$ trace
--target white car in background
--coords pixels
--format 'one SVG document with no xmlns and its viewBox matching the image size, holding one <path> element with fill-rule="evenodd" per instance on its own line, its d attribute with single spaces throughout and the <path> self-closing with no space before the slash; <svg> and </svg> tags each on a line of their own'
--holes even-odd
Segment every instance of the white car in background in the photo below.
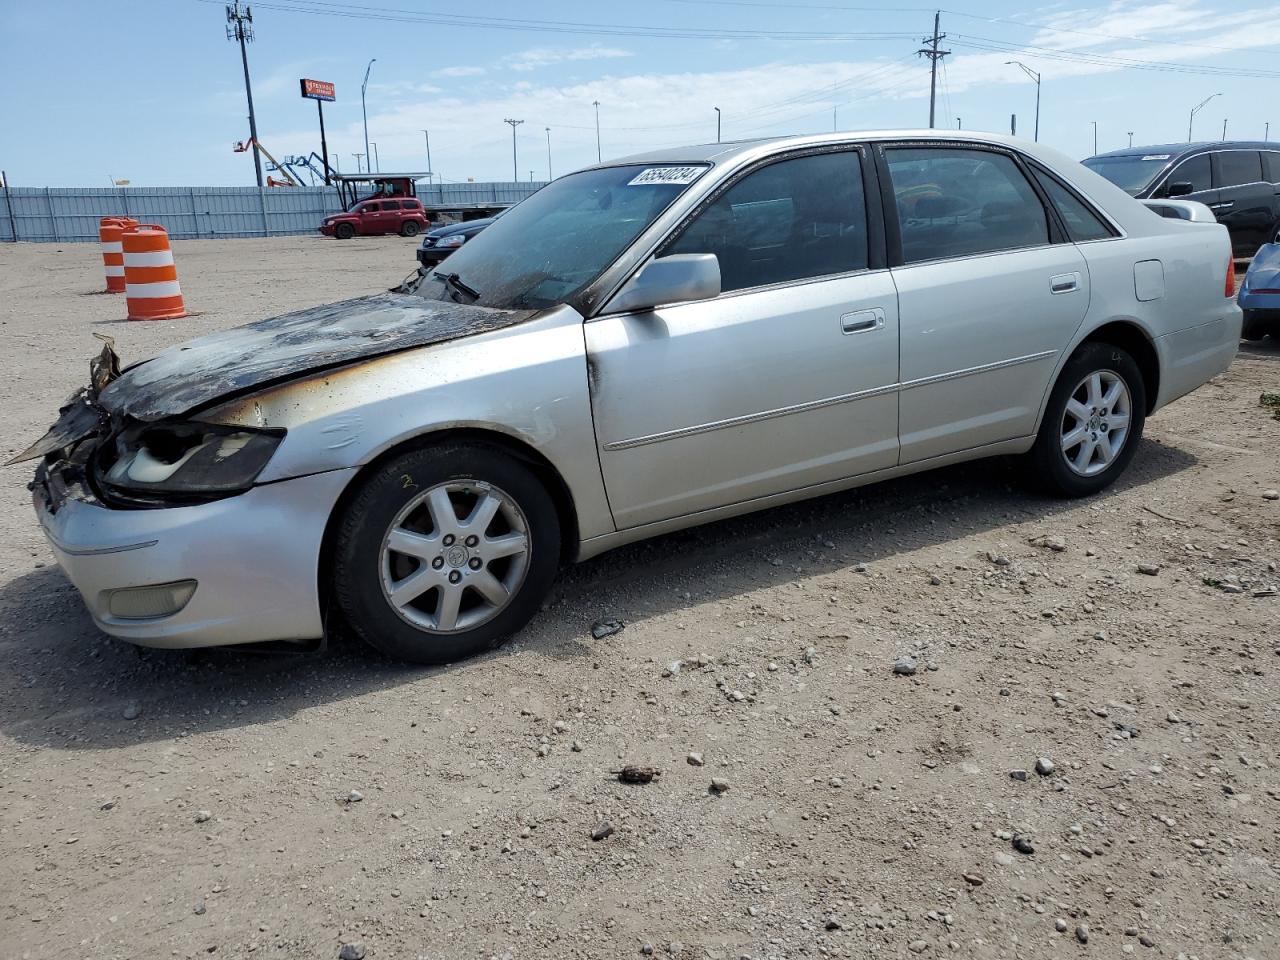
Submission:
<svg viewBox="0 0 1280 960">
<path fill-rule="evenodd" d="M 1227 368 L 1241 333 L 1227 230 L 1217 224 L 1164 218 L 1076 162 L 1042 145 L 972 132 L 897 131 L 795 137 L 667 150 L 598 165 L 561 178 L 524 201 L 406 289 L 298 312 L 199 339 L 120 372 L 110 348 L 95 363 L 93 380 L 25 457 L 41 459 L 33 489 L 36 512 L 59 560 L 104 631 L 140 644 L 177 647 L 320 638 L 338 616 L 385 654 L 427 664 L 455 660 L 502 641 L 532 617 L 562 562 L 707 521 L 965 460 L 1018 453 L 1041 486 L 1064 496 L 1093 495 L 1118 478 L 1136 452 L 1145 417 Z"/>
</svg>

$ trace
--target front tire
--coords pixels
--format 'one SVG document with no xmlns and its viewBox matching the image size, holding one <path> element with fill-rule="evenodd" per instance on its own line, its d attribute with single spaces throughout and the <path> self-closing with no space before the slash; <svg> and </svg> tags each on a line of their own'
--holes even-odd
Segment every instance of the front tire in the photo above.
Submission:
<svg viewBox="0 0 1280 960">
<path fill-rule="evenodd" d="M 520 461 L 492 448 L 476 444 L 438 444 L 395 456 L 363 481 L 341 516 L 334 541 L 332 592 L 348 625 L 369 644 L 392 658 L 422 664 L 454 662 L 496 646 L 531 620 L 555 577 L 560 559 L 560 529 L 555 504 L 537 476 Z"/>
<path fill-rule="evenodd" d="M 355 235 L 355 230 L 352 224 L 343 222 L 336 225 L 334 234 L 337 239 L 344 240 L 350 239 Z"/>
<path fill-rule="evenodd" d="M 1116 480 L 1134 456 L 1143 431 L 1147 401 L 1145 384 L 1136 362 L 1125 350 L 1110 343 L 1086 342 L 1064 366 L 1051 394 L 1035 445 L 1028 456 L 1033 481 L 1045 491 L 1057 496 L 1082 497 L 1098 493 Z"/>
</svg>

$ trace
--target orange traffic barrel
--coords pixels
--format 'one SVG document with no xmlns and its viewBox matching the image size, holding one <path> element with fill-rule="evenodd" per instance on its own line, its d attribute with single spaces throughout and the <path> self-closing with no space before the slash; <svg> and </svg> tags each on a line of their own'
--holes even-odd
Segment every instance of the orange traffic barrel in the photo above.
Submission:
<svg viewBox="0 0 1280 960">
<path fill-rule="evenodd" d="M 124 230 L 122 241 L 128 320 L 146 320 L 182 318 L 186 313 L 167 232 L 162 226 L 151 224 L 139 224 Z"/>
<path fill-rule="evenodd" d="M 106 291 L 110 293 L 121 293 L 125 291 L 125 284 L 122 239 L 125 226 L 121 218 L 108 217 L 100 219 L 99 236 L 106 280 Z"/>
</svg>

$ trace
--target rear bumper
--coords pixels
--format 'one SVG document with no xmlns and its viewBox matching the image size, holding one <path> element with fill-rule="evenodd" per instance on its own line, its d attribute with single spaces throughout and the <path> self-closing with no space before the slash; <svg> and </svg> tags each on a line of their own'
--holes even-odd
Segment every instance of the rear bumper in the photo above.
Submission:
<svg viewBox="0 0 1280 960">
<path fill-rule="evenodd" d="M 81 594 L 95 622 L 105 633 L 148 647 L 187 648 L 277 640 L 315 639 L 323 635 L 318 585 L 319 554 L 326 524 L 341 492 L 355 471 L 351 468 L 258 486 L 238 496 L 203 504 L 160 509 L 116 510 L 93 500 L 69 498 L 51 505 L 44 487 L 37 482 L 34 496 L 36 513 L 60 566 Z M 111 590 L 167 583 L 196 580 L 195 592 L 184 607 L 170 616 L 124 620 L 112 615 L 108 605 Z"/>
<path fill-rule="evenodd" d="M 1227 301 L 1222 316 L 1216 320 L 1155 338 L 1154 344 L 1159 357 L 1161 376 L 1160 388 L 1153 411 L 1190 392 L 1226 370 L 1236 355 L 1242 330 L 1242 312 L 1235 303 Z"/>
</svg>

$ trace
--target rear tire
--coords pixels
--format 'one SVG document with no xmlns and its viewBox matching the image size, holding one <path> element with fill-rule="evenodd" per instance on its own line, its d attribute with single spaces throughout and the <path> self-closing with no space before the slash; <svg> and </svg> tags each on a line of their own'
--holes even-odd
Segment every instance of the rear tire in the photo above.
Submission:
<svg viewBox="0 0 1280 960">
<path fill-rule="evenodd" d="M 523 627 L 537 611 L 559 568 L 560 527 L 554 502 L 537 476 L 521 462 L 492 448 L 476 444 L 445 443 L 407 452 L 391 459 L 362 481 L 338 522 L 333 551 L 332 593 L 347 624 L 365 641 L 391 658 L 425 665 L 453 662 L 492 648 Z"/>
<path fill-rule="evenodd" d="M 1036 442 L 1027 458 L 1033 483 L 1045 492 L 1061 497 L 1082 497 L 1094 494 L 1109 486 L 1122 473 L 1134 455 L 1144 427 L 1147 404 L 1145 384 L 1137 364 L 1125 350 L 1108 343 L 1093 341 L 1084 343 L 1064 366 L 1050 396 Z"/>
<path fill-rule="evenodd" d="M 410 220 L 403 223 L 400 229 L 400 236 L 407 238 L 411 238 L 417 235 L 420 231 L 420 225 L 415 221 Z"/>
<path fill-rule="evenodd" d="M 1247 341 L 1259 341 L 1268 335 L 1268 324 L 1258 317 L 1255 311 L 1244 310 L 1241 338 Z"/>
<path fill-rule="evenodd" d="M 354 236 L 355 232 L 354 226 L 349 223 L 340 223 L 335 227 L 334 234 L 337 239 L 345 240 L 350 239 Z"/>
</svg>

